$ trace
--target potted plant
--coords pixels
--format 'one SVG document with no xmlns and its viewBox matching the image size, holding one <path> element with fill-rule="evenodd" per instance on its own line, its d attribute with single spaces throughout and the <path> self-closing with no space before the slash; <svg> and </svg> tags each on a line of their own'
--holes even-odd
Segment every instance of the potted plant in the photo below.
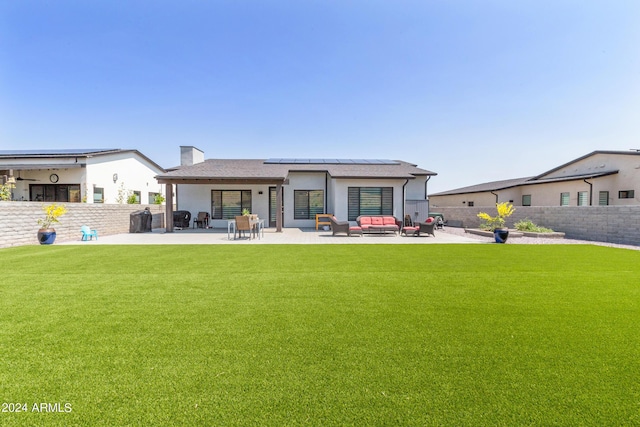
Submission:
<svg viewBox="0 0 640 427">
<path fill-rule="evenodd" d="M 42 206 L 45 213 L 44 219 L 38 219 L 38 223 L 40 227 L 37 234 L 38 240 L 41 244 L 53 244 L 56 237 L 56 231 L 51 225 L 59 222 L 58 218 L 65 214 L 68 211 L 64 205 L 58 205 L 53 204 L 46 206 Z"/>
<path fill-rule="evenodd" d="M 484 212 L 477 213 L 477 216 L 485 221 L 480 227 L 482 230 L 488 230 L 493 232 L 496 243 L 506 243 L 508 237 L 509 231 L 505 226 L 505 218 L 511 216 L 515 211 L 515 209 L 511 203 L 505 202 L 501 203 L 496 203 L 497 216 L 493 217 Z"/>
</svg>

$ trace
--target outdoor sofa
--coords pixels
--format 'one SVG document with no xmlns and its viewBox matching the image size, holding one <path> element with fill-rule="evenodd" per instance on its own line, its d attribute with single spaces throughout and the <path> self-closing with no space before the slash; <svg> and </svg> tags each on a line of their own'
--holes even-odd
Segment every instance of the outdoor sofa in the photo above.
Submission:
<svg viewBox="0 0 640 427">
<path fill-rule="evenodd" d="M 402 222 L 390 215 L 360 215 L 356 219 L 358 226 L 362 228 L 362 232 L 371 234 L 374 233 L 383 234 L 389 232 L 397 233 L 401 230 Z"/>
</svg>

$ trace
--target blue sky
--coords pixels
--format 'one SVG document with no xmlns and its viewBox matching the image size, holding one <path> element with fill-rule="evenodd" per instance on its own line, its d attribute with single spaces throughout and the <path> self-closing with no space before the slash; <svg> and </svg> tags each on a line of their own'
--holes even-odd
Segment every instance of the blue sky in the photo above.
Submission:
<svg viewBox="0 0 640 427">
<path fill-rule="evenodd" d="M 78 148 L 136 148 L 165 168 L 179 164 L 179 145 L 193 145 L 203 150 L 207 158 L 321 157 L 402 159 L 439 174 L 430 181 L 430 193 L 488 181 L 535 175 L 597 149 L 622 150 L 640 147 L 640 1 L 495 0 L 343 1 L 194 1 L 44 1 L 22 0 L 0 3 L 0 145 L 1 149 Z"/>
</svg>

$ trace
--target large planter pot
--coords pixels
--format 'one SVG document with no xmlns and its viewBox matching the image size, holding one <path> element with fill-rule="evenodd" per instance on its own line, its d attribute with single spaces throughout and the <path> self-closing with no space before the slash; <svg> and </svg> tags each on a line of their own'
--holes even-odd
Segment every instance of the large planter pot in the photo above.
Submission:
<svg viewBox="0 0 640 427">
<path fill-rule="evenodd" d="M 494 232 L 495 243 L 506 243 L 507 240 L 509 235 L 509 230 L 507 229 L 495 229 Z"/>
<path fill-rule="evenodd" d="M 38 230 L 37 237 L 40 244 L 53 244 L 56 238 L 56 233 L 55 229 L 51 228 L 47 228 L 49 229 L 42 229 Z"/>
</svg>

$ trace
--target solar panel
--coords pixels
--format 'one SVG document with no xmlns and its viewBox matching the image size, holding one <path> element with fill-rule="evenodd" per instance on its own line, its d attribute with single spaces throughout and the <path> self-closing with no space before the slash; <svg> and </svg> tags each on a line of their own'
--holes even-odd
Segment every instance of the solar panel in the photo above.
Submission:
<svg viewBox="0 0 640 427">
<path fill-rule="evenodd" d="M 74 148 L 70 149 L 52 149 L 18 150 L 0 150 L 0 155 L 44 155 L 73 155 L 88 154 L 109 151 L 115 151 L 118 149 L 77 149 Z"/>
<path fill-rule="evenodd" d="M 268 164 L 342 164 L 346 165 L 351 164 L 356 164 L 387 165 L 396 165 L 400 162 L 384 159 L 320 159 L 298 158 L 271 158 L 264 161 Z"/>
</svg>

